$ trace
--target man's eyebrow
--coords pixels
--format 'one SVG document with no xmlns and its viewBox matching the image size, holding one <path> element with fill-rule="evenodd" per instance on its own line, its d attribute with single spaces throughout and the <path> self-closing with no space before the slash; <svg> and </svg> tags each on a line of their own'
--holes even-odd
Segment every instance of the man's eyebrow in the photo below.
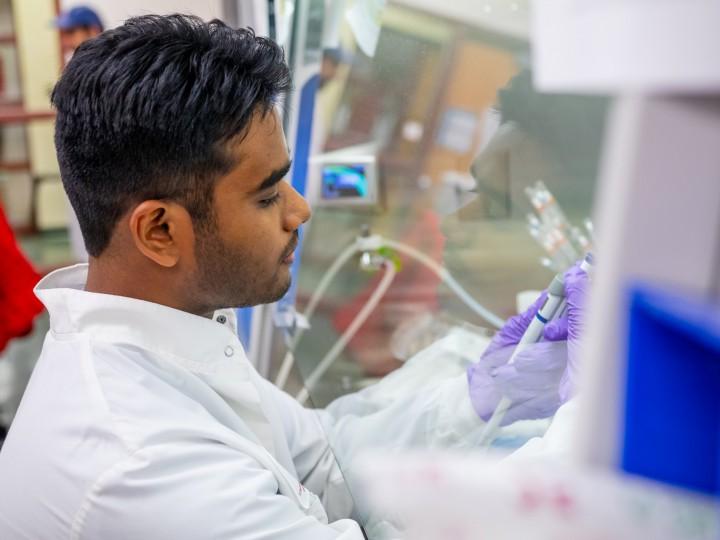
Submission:
<svg viewBox="0 0 720 540">
<path fill-rule="evenodd" d="M 281 168 L 273 171 L 263 180 L 259 186 L 255 191 L 257 192 L 261 192 L 271 187 L 281 181 L 288 173 L 293 162 L 289 161 Z"/>
</svg>

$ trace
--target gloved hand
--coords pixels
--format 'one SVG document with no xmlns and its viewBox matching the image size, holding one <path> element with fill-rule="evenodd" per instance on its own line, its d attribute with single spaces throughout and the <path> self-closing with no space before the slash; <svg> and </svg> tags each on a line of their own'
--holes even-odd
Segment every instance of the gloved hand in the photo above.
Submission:
<svg viewBox="0 0 720 540">
<path fill-rule="evenodd" d="M 520 419 L 534 419 L 548 417 L 571 396 L 577 375 L 579 337 L 581 333 L 584 298 L 588 280 L 587 274 L 576 264 L 565 273 L 567 311 L 565 316 L 548 324 L 544 331 L 545 341 L 528 345 L 516 358 L 512 365 L 507 364 L 526 329 L 546 298 L 546 292 L 525 312 L 510 319 L 495 336 L 479 361 L 468 367 L 467 374 L 471 401 L 477 414 L 487 422 L 502 396 L 507 396 L 513 402 L 500 425 L 506 425 Z"/>
<path fill-rule="evenodd" d="M 584 326 L 584 312 L 589 280 L 587 273 L 580 268 L 579 264 L 576 264 L 563 274 L 567 307 L 565 315 L 559 319 L 550 322 L 544 329 L 544 339 L 552 341 L 567 340 L 567 368 L 560 383 L 559 393 L 562 404 L 574 394 L 576 385 L 580 360 L 580 339 Z"/>
<path fill-rule="evenodd" d="M 498 350 L 511 346 L 516 345 L 522 337 L 525 331 L 547 297 L 547 292 L 543 291 L 535 302 L 524 312 L 514 316 L 507 320 L 503 327 L 495 334 L 487 348 L 483 353 L 482 358 L 486 357 Z"/>
<path fill-rule="evenodd" d="M 517 355 L 513 364 L 507 364 L 514 352 L 515 346 L 505 347 L 483 355 L 480 361 L 469 366 L 467 370 L 467 377 L 471 402 L 477 415 L 485 421 L 489 420 L 503 395 L 513 401 L 499 425 L 505 426 L 519 420 L 546 418 L 553 415 L 560 404 L 558 388 L 567 364 L 567 343 L 563 341 L 544 341 L 530 344 Z"/>
</svg>

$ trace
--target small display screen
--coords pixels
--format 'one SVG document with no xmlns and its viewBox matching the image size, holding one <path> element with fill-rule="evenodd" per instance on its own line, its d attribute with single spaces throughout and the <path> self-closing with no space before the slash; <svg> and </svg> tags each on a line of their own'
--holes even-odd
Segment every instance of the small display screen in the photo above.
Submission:
<svg viewBox="0 0 720 540">
<path fill-rule="evenodd" d="M 326 200 L 347 199 L 364 199 L 368 197 L 369 193 L 369 186 L 366 165 L 357 164 L 347 165 L 335 164 L 333 165 L 325 165 L 322 169 L 322 198 Z"/>
</svg>

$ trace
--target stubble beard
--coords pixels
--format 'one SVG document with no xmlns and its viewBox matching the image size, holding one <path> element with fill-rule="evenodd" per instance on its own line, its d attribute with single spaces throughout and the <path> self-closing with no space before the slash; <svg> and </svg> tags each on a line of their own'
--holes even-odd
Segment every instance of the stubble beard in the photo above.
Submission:
<svg viewBox="0 0 720 540">
<path fill-rule="evenodd" d="M 202 297 L 216 309 L 223 307 L 247 307 L 275 302 L 284 296 L 292 285 L 289 270 L 286 278 L 282 275 L 287 268 L 279 262 L 270 275 L 256 263 L 260 261 L 244 253 L 229 248 L 214 231 L 204 231 L 196 235 L 195 251 L 197 259 L 197 270 L 196 287 Z"/>
</svg>

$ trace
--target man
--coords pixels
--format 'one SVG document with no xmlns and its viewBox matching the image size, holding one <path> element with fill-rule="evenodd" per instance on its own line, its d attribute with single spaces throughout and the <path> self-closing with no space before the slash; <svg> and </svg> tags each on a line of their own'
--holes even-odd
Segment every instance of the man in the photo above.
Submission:
<svg viewBox="0 0 720 540">
<path fill-rule="evenodd" d="M 353 506 L 315 413 L 305 409 L 259 376 L 246 359 L 227 306 L 248 306 L 278 300 L 290 286 L 290 268 L 300 226 L 311 217 L 307 202 L 283 180 L 291 164 L 275 102 L 290 86 L 290 75 L 279 46 L 246 30 L 233 30 L 217 20 L 207 24 L 192 16 L 139 16 L 79 46 L 51 95 L 57 111 L 56 145 L 63 183 L 80 223 L 90 262 L 47 275 L 35 290 L 51 314 L 51 330 L 0 457 L 0 539 L 172 538 L 177 539 L 363 539 L 359 526 L 347 518 Z"/>
<path fill-rule="evenodd" d="M 67 64 L 76 50 L 83 42 L 100 34 L 103 30 L 103 25 L 101 20 L 95 11 L 88 7 L 84 6 L 77 6 L 66 11 L 60 14 L 55 22 L 55 26 L 59 29 L 61 44 L 61 48 L 65 64 Z"/>
<path fill-rule="evenodd" d="M 59 29 L 62 56 L 63 56 L 63 67 L 68 64 L 76 49 L 84 42 L 100 34 L 103 30 L 103 24 L 97 13 L 89 7 L 83 6 L 77 6 L 61 13 L 55 21 L 55 26 Z M 80 262 L 88 262 L 88 255 L 85 249 L 77 217 L 72 209 L 68 209 L 68 230 L 72 253 L 75 261 Z"/>
<path fill-rule="evenodd" d="M 35 290 L 51 314 L 51 331 L 0 456 L 0 539 L 116 538 L 358 540 L 364 537 L 356 522 L 343 518 L 366 511 L 354 506 L 317 416 L 263 379 L 252 369 L 236 336 L 232 311 L 221 308 L 273 302 L 287 291 L 298 229 L 311 215 L 306 202 L 283 179 L 291 165 L 275 102 L 290 86 L 290 76 L 279 47 L 247 30 L 233 30 L 217 21 L 206 24 L 193 16 L 141 16 L 80 45 L 51 96 L 57 110 L 56 145 L 64 186 L 77 213 L 90 263 L 60 270 L 43 279 Z M 435 417 L 448 420 L 441 427 L 456 421 L 457 408 L 436 414 L 436 400 L 428 396 L 427 403 L 382 428 L 354 433 L 340 425 L 328 427 L 347 448 L 361 437 L 422 442 Z M 463 428 L 481 430 L 463 378 L 453 401 L 464 403 Z"/>
</svg>

